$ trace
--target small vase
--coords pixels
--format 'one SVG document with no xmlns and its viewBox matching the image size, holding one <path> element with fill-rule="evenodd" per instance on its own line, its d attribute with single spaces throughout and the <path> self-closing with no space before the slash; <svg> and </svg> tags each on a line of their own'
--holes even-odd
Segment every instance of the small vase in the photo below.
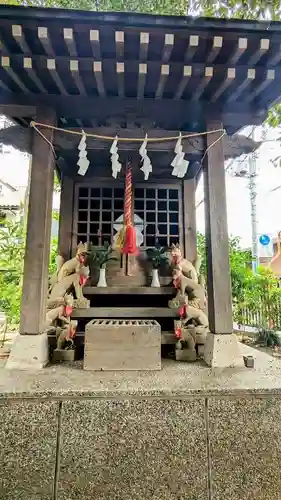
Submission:
<svg viewBox="0 0 281 500">
<path fill-rule="evenodd" d="M 159 277 L 158 273 L 158 269 L 152 269 L 152 278 L 151 287 L 160 287 Z"/>
<path fill-rule="evenodd" d="M 106 276 L 106 269 L 104 268 L 100 268 L 99 275 L 99 280 L 97 284 L 97 287 L 107 287 Z"/>
</svg>

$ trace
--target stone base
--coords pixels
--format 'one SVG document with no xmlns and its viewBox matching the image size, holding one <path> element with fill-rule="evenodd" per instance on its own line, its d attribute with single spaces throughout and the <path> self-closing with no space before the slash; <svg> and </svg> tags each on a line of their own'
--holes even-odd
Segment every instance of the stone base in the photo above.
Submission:
<svg viewBox="0 0 281 500">
<path fill-rule="evenodd" d="M 239 367 L 243 367 L 244 365 L 242 353 L 240 352 L 240 348 L 237 336 L 234 334 L 218 334 L 208 333 L 205 344 L 204 353 L 204 359 L 208 366 L 216 368 Z"/>
<path fill-rule="evenodd" d="M 184 349 L 176 349 L 175 351 L 175 355 L 176 361 L 182 361 L 191 362 L 195 362 L 197 359 L 197 355 L 196 350 Z"/>
<path fill-rule="evenodd" d="M 75 359 L 75 349 L 55 349 L 53 352 L 52 358 L 52 362 L 65 362 L 63 361 L 69 362 L 73 362 Z"/>
<path fill-rule="evenodd" d="M 48 343 L 48 339 L 46 334 L 40 334 L 36 335 L 18 335 L 12 347 L 11 352 L 4 368 L 10 369 L 25 370 L 36 370 L 41 369 L 46 366 L 49 360 L 48 358 L 49 354 Z"/>
</svg>

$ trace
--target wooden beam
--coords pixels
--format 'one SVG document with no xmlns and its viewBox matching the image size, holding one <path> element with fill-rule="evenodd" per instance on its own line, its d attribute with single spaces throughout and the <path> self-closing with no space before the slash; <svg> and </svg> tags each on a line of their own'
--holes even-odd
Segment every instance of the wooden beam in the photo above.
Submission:
<svg viewBox="0 0 281 500">
<path fill-rule="evenodd" d="M 183 197 L 184 219 L 184 237 L 185 257 L 193 263 L 197 257 L 197 243 L 196 220 L 195 197 L 196 186 L 195 185 L 195 179 L 183 180 Z"/>
<path fill-rule="evenodd" d="M 74 183 L 72 178 L 63 175 L 62 179 L 61 190 L 60 214 L 59 223 L 58 250 L 59 255 L 63 257 L 65 261 L 71 258 L 72 236 L 73 214 L 74 192 Z"/>
<path fill-rule="evenodd" d="M 235 101 L 242 93 L 252 82 L 255 79 L 256 75 L 256 70 L 254 69 L 248 69 L 247 74 L 247 78 L 238 86 L 234 92 L 232 92 L 228 99 L 229 102 Z"/>
<path fill-rule="evenodd" d="M 192 66 L 184 66 L 182 79 L 181 80 L 178 86 L 177 90 L 175 94 L 174 99 L 177 100 L 181 99 L 182 96 L 186 87 L 186 86 L 192 75 Z"/>
<path fill-rule="evenodd" d="M 25 57 L 23 60 L 23 65 L 24 69 L 27 73 L 29 77 L 33 82 L 36 86 L 41 92 L 46 94 L 47 92 L 41 81 L 33 68 L 32 59 L 28 57 Z"/>
<path fill-rule="evenodd" d="M 15 84 L 25 93 L 31 92 L 30 91 L 25 85 L 15 72 L 11 67 L 10 62 L 10 57 L 6 56 L 1 56 L 1 66 L 5 71 L 6 73 Z"/>
<path fill-rule="evenodd" d="M 125 87 L 124 78 L 124 70 L 125 70 L 123 62 L 117 62 L 116 65 L 117 80 L 118 90 L 118 94 L 120 98 L 124 98 Z"/>
<path fill-rule="evenodd" d="M 93 55 L 97 60 L 100 60 L 101 58 L 100 45 L 100 41 L 99 30 L 90 30 L 90 42 Z"/>
<path fill-rule="evenodd" d="M 259 47 L 255 52 L 250 58 L 248 62 L 248 66 L 252 67 L 256 65 L 260 60 L 263 56 L 263 55 L 267 53 L 270 48 L 270 40 L 267 38 L 262 38 L 260 41 Z"/>
<path fill-rule="evenodd" d="M 165 317 L 165 318 L 172 317 L 170 318 L 179 317 L 176 311 L 167 307 L 118 307 L 114 308 L 110 307 L 91 307 L 87 309 L 74 309 L 72 313 L 71 317 L 76 319 L 83 318 L 139 318 L 156 318 Z"/>
<path fill-rule="evenodd" d="M 226 77 L 224 79 L 217 89 L 213 95 L 211 99 L 211 102 L 214 102 L 218 100 L 219 98 L 233 82 L 234 78 L 235 80 L 236 72 L 235 68 L 228 68 Z"/>
<path fill-rule="evenodd" d="M 237 46 L 234 51 L 232 56 L 230 58 L 229 62 L 231 65 L 235 65 L 247 49 L 248 45 L 248 39 L 246 38 L 238 38 L 238 42 Z"/>
<path fill-rule="evenodd" d="M 219 36 L 215 36 L 214 38 L 213 36 L 213 42 L 212 47 L 210 51 L 206 60 L 206 64 L 212 64 L 220 52 L 222 48 L 223 44 L 223 37 Z"/>
<path fill-rule="evenodd" d="M 98 92 L 101 97 L 104 97 L 105 95 L 105 89 L 103 80 L 102 67 L 102 62 L 98 61 L 94 61 L 93 64 L 93 69 L 95 76 L 97 87 Z"/>
<path fill-rule="evenodd" d="M 197 87 L 195 91 L 192 96 L 192 100 L 195 101 L 195 100 L 199 100 L 205 89 L 210 81 L 213 77 L 213 67 L 206 67 L 205 70 L 204 76 L 203 78 Z"/>
<path fill-rule="evenodd" d="M 165 34 L 164 47 L 163 45 L 162 56 L 162 62 L 169 62 L 171 54 L 173 49 L 174 43 L 174 34 Z"/>
<path fill-rule="evenodd" d="M 229 259 L 229 247 L 227 225 L 227 215 L 224 161 L 223 144 L 221 140 L 216 141 L 219 137 L 220 133 L 214 133 L 206 135 L 206 147 L 208 150 L 204 162 L 205 215 L 206 221 L 205 231 L 206 237 L 207 269 L 208 310 L 210 331 L 215 334 L 231 334 L 233 329 L 232 312 L 232 302 Z M 223 124 L 219 121 L 207 122 L 207 130 L 209 131 L 223 128 Z"/>
<path fill-rule="evenodd" d="M 23 30 L 21 25 L 12 25 L 12 35 L 14 39 L 24 54 L 25 53 L 30 53 L 30 49 L 27 43 L 24 35 Z"/>
<path fill-rule="evenodd" d="M 58 89 L 62 95 L 66 95 L 67 94 L 67 90 L 66 90 L 64 85 L 60 77 L 57 72 L 56 67 L 56 60 L 54 59 L 47 59 L 47 68 L 50 74 Z"/>
<path fill-rule="evenodd" d="M 149 33 L 143 32 L 141 32 L 140 35 L 140 43 L 139 60 L 142 62 L 147 60 L 147 56 L 149 43 Z"/>
<path fill-rule="evenodd" d="M 17 116 L 9 113 L 9 108 L 13 110 L 20 109 L 29 111 L 31 107 L 39 105 L 49 106 L 56 110 L 58 116 L 70 119 L 93 119 L 93 108 L 95 111 L 94 116 L 98 123 L 103 123 L 112 116 L 126 116 L 133 113 L 137 120 L 143 120 L 155 122 L 159 127 L 173 130 L 180 130 L 187 119 L 190 123 L 199 121 L 204 128 L 204 116 L 216 112 L 222 112 L 225 128 L 230 126 L 233 131 L 237 125 L 240 129 L 242 125 L 259 124 L 263 122 L 267 115 L 267 107 L 256 109 L 252 103 L 248 104 L 243 102 L 227 103 L 206 103 L 202 110 L 202 103 L 170 99 L 156 100 L 151 98 L 137 99 L 113 97 L 107 98 L 93 97 L 50 95 L 26 93 L 27 94 L 7 92 L 3 91 L 0 95 L 0 109 L 5 106 L 5 113 L 9 116 Z"/>
<path fill-rule="evenodd" d="M 266 71 L 266 78 L 259 84 L 253 89 L 251 89 L 251 92 L 248 100 L 251 102 L 270 85 L 275 79 L 275 70 L 271 69 L 270 69 Z"/>
<path fill-rule="evenodd" d="M 76 44 L 74 36 L 74 33 L 72 28 L 63 28 L 63 35 L 66 46 L 71 57 L 77 57 L 77 51 Z"/>
<path fill-rule="evenodd" d="M 115 37 L 116 55 L 117 59 L 123 60 L 124 56 L 124 31 L 116 31 L 115 33 Z"/>
<path fill-rule="evenodd" d="M 191 62 L 193 58 L 193 57 L 197 50 L 199 46 L 199 36 L 197 35 L 190 35 L 189 38 L 189 42 L 187 50 L 185 56 L 184 60 L 187 61 Z"/>
<path fill-rule="evenodd" d="M 147 64 L 145 63 L 140 63 L 139 66 L 138 86 L 137 93 L 137 99 L 139 100 L 144 98 L 144 92 L 146 80 L 147 72 Z"/>
<path fill-rule="evenodd" d="M 160 76 L 157 88 L 155 95 L 155 99 L 161 99 L 162 97 L 166 81 L 169 75 L 169 71 L 170 71 L 169 65 L 168 65 L 164 64 L 166 65 L 161 65 Z"/>
<path fill-rule="evenodd" d="M 53 49 L 51 40 L 48 34 L 48 28 L 46 27 L 42 27 L 42 26 L 37 28 L 37 34 L 40 41 L 45 51 L 48 56 L 54 56 L 54 51 Z"/>
<path fill-rule="evenodd" d="M 42 333 L 45 327 L 46 300 L 47 298 L 49 254 L 50 248 L 52 213 L 53 184 L 54 176 L 54 157 L 50 145 L 38 134 L 34 131 L 33 138 L 31 176 L 28 213 L 26 248 L 24 266 L 23 289 L 21 307 L 20 330 L 20 334 L 37 334 Z M 54 114 L 48 110 L 42 108 L 37 115 L 37 120 L 46 124 L 55 126 L 56 122 Z M 53 132 L 49 129 L 45 129 L 44 134 L 51 143 Z"/>
<path fill-rule="evenodd" d="M 79 72 L 79 61 L 77 60 L 70 60 L 69 63 L 69 68 L 76 86 L 80 93 L 80 95 L 84 95 L 87 94 L 84 84 Z"/>
</svg>

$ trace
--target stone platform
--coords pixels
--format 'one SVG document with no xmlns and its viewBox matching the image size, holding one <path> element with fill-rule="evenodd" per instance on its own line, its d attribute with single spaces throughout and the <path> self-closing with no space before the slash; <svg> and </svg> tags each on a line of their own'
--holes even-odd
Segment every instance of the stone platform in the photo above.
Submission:
<svg viewBox="0 0 281 500">
<path fill-rule="evenodd" d="M 255 356 L 255 369 L 244 368 L 212 370 L 204 365 L 179 363 L 163 360 L 161 372 L 84 372 L 78 362 L 71 367 L 53 366 L 37 372 L 22 372 L 0 369 L 1 431 L 0 499 L 6 500 L 226 500 L 281 500 L 281 482 L 280 468 L 281 456 L 281 361 L 244 346 L 244 354 Z"/>
</svg>

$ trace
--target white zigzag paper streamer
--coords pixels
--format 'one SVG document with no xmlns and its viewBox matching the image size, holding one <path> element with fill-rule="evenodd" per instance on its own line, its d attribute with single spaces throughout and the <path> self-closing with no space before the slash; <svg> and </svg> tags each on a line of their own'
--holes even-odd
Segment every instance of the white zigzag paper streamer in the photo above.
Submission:
<svg viewBox="0 0 281 500">
<path fill-rule="evenodd" d="M 172 175 L 182 179 L 185 175 L 187 171 L 189 165 L 189 161 L 184 159 L 185 154 L 183 150 L 182 141 L 182 136 L 180 132 L 174 151 L 176 154 L 171 164 L 173 168 L 172 173 Z"/>
<path fill-rule="evenodd" d="M 120 162 L 119 163 L 119 158 L 117 142 L 118 142 L 118 137 L 116 136 L 111 146 L 110 151 L 111 156 L 112 172 L 112 177 L 116 179 L 118 174 L 121 170 L 122 166 Z"/>
<path fill-rule="evenodd" d="M 147 154 L 147 134 L 139 150 L 139 153 L 141 157 L 141 164 L 142 162 L 141 170 L 143 171 L 144 175 L 144 180 L 148 180 L 149 176 L 149 175 L 152 171 L 152 165 L 150 159 Z"/>
<path fill-rule="evenodd" d="M 82 137 L 80 141 L 78 146 L 79 154 L 79 159 L 77 163 L 79 167 L 78 174 L 84 176 L 88 169 L 90 163 L 87 157 L 87 146 L 86 139 L 87 137 L 84 131 L 82 129 Z"/>
</svg>

